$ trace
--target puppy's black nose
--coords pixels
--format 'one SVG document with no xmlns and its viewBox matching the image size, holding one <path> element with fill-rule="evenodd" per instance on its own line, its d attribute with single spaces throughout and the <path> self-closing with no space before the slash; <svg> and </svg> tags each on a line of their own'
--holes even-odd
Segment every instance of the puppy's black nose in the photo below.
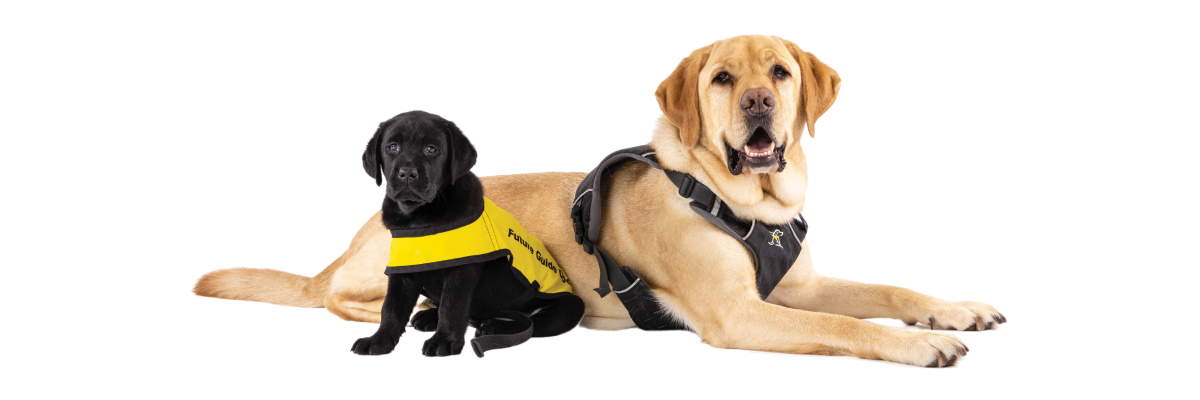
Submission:
<svg viewBox="0 0 1200 400">
<path fill-rule="evenodd" d="M 747 89 L 740 100 L 740 105 L 745 112 L 751 116 L 762 116 L 772 111 L 775 103 L 772 92 L 767 88 L 763 87 Z"/>
<path fill-rule="evenodd" d="M 398 168 L 396 176 L 399 182 L 405 183 L 413 181 L 418 178 L 418 172 L 416 168 Z"/>
</svg>

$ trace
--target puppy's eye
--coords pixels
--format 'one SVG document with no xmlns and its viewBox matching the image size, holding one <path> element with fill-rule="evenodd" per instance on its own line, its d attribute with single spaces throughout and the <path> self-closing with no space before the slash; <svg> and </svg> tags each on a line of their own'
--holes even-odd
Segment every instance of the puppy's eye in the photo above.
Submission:
<svg viewBox="0 0 1200 400">
<path fill-rule="evenodd" d="M 774 79 L 782 79 L 787 77 L 791 74 L 781 66 L 775 66 L 773 70 L 773 75 Z"/>
<path fill-rule="evenodd" d="M 425 154 L 429 155 L 433 155 L 438 153 L 438 149 L 432 145 L 428 145 L 424 150 Z"/>
<path fill-rule="evenodd" d="M 386 146 L 386 150 L 390 153 L 394 153 L 398 152 L 399 148 L 399 146 L 395 143 L 390 143 Z"/>
<path fill-rule="evenodd" d="M 732 78 L 727 72 L 721 72 L 715 76 L 712 82 L 718 84 L 723 84 L 731 82 Z"/>
</svg>

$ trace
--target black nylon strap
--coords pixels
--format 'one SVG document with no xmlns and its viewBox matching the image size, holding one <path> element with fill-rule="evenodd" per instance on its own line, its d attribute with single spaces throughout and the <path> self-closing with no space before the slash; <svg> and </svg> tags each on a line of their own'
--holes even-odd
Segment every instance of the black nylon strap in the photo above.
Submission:
<svg viewBox="0 0 1200 400">
<path fill-rule="evenodd" d="M 703 205 L 705 213 L 711 211 L 718 198 L 712 190 L 689 174 L 665 169 L 663 170 L 671 182 L 677 186 L 682 197 L 689 198 Z"/>
<path fill-rule="evenodd" d="M 684 330 L 689 329 L 671 317 L 661 306 L 647 283 L 630 267 L 624 265 L 621 269 L 623 277 L 634 280 L 632 284 L 615 292 L 629 313 L 631 318 L 640 329 L 647 330 Z"/>
<path fill-rule="evenodd" d="M 610 285 L 609 275 L 608 271 L 610 258 L 597 248 L 599 247 L 592 246 L 593 254 L 596 258 L 600 269 L 599 280 L 597 288 L 594 289 L 602 299 L 611 292 Z"/>
<path fill-rule="evenodd" d="M 623 290 L 629 287 L 629 281 L 622 273 L 616 262 L 605 252 L 598 247 L 593 246 L 594 254 L 600 267 L 600 280 L 598 288 L 594 289 L 602 298 L 610 293 L 609 284 L 611 283 L 612 287 L 618 290 Z"/>
<path fill-rule="evenodd" d="M 481 326 L 486 324 L 490 321 L 500 318 L 509 319 L 521 324 L 524 328 L 522 331 L 514 334 L 500 334 L 477 336 L 471 340 L 471 345 L 477 357 L 483 358 L 485 352 L 491 350 L 512 347 L 528 341 L 532 337 L 533 323 L 529 317 L 522 313 L 515 311 L 500 311 L 490 315 L 486 319 L 482 319 Z"/>
</svg>

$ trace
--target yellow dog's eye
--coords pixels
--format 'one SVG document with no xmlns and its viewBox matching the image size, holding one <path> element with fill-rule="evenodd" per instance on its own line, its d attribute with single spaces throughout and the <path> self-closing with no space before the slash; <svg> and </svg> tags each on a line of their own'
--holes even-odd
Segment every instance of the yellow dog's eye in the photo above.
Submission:
<svg viewBox="0 0 1200 400">
<path fill-rule="evenodd" d="M 775 66 L 773 70 L 773 77 L 776 79 L 782 79 L 790 75 L 787 70 L 780 66 Z"/>
<path fill-rule="evenodd" d="M 719 84 L 723 84 L 731 82 L 732 78 L 727 72 L 721 72 L 715 76 L 712 82 Z"/>
</svg>

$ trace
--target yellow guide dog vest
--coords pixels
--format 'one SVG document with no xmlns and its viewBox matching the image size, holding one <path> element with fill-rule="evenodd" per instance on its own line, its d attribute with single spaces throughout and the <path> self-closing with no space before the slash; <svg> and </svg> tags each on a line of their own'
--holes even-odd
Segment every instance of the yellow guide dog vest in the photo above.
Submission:
<svg viewBox="0 0 1200 400">
<path fill-rule="evenodd" d="M 570 282 L 565 272 L 558 265 L 540 240 L 529 234 L 515 218 L 485 197 L 485 206 L 481 215 L 470 223 L 418 229 L 391 230 L 392 236 L 389 259 L 386 270 L 387 274 L 413 273 L 447 268 L 505 257 L 531 288 L 536 288 L 538 297 L 571 292 Z"/>
</svg>

